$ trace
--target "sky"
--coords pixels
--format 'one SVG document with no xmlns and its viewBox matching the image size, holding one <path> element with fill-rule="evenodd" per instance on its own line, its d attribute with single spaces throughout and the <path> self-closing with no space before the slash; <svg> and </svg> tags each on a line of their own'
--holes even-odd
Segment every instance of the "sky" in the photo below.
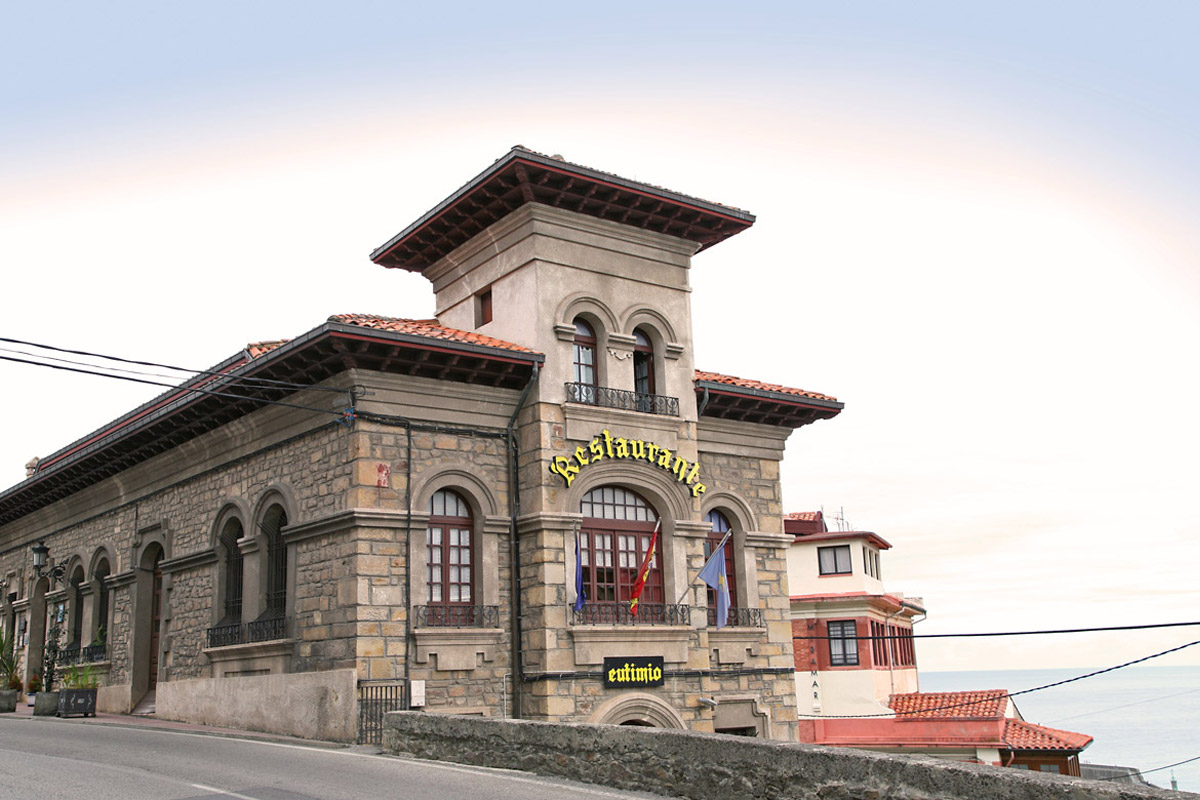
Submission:
<svg viewBox="0 0 1200 800">
<path fill-rule="evenodd" d="M 880 2 L 513 4 L 218 2 L 5 4 L 7 36 L 0 56 L 0 337 L 196 368 L 209 367 L 256 341 L 297 336 L 339 312 L 430 318 L 433 296 L 424 278 L 371 265 L 368 254 L 515 145 L 754 212 L 755 226 L 693 260 L 696 367 L 831 394 L 847 405 L 839 417 L 799 429 L 789 439 L 783 472 L 786 511 L 822 510 L 893 544 L 882 563 L 887 590 L 922 597 L 930 614 L 917 633 L 1014 631 L 1197 621 L 1200 508 L 1194 501 L 1200 433 L 1196 350 L 1200 337 L 1200 102 L 1200 52 L 1194 45 L 1200 5 L 1183 2 Z M 48 454 L 156 395 L 160 389 L 0 360 L 0 485 L 19 483 L 29 458 Z M 1111 666 L 1199 640 L 1197 627 L 1120 633 L 919 642 L 923 670 Z M 1200 664 L 1200 644 L 1149 664 Z M 30 348 L 0 341 L 0 356 L 18 357 Z"/>
</svg>

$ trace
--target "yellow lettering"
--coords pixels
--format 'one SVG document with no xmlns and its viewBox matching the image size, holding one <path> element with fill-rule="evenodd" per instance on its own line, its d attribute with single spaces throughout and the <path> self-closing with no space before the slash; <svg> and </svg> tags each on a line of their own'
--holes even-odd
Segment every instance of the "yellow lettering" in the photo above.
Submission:
<svg viewBox="0 0 1200 800">
<path fill-rule="evenodd" d="M 591 460 L 594 462 L 602 459 L 604 454 L 604 449 L 598 437 L 592 440 L 589 446 L 592 456 Z"/>
<path fill-rule="evenodd" d="M 636 675 L 635 680 L 645 682 L 648 680 L 648 668 L 644 667 L 638 667 L 636 670 Z"/>
<path fill-rule="evenodd" d="M 612 438 L 608 429 L 604 429 L 602 432 L 605 440 L 605 444 L 607 455 L 610 459 L 614 457 Z"/>
<path fill-rule="evenodd" d="M 691 495 L 695 498 L 704 493 L 707 487 L 701 483 L 697 483 L 691 486 Z"/>
<path fill-rule="evenodd" d="M 656 455 L 659 449 L 658 445 L 651 442 L 646 443 L 647 459 L 651 464 L 654 464 L 656 460 Z"/>
<path fill-rule="evenodd" d="M 651 673 L 650 680 L 656 682 L 662 680 L 662 669 L 658 667 L 651 667 Z"/>
<path fill-rule="evenodd" d="M 575 451 L 575 460 L 582 466 L 586 465 L 590 462 L 586 453 L 582 447 L 577 447 Z"/>
<path fill-rule="evenodd" d="M 699 463 L 695 462 L 687 476 L 686 481 L 688 485 L 692 484 L 698 477 Z"/>
<path fill-rule="evenodd" d="M 679 481 L 683 481 L 687 470 L 688 462 L 683 458 L 679 456 L 676 456 L 673 468 L 673 472 Z"/>
<path fill-rule="evenodd" d="M 662 448 L 660 457 L 658 459 L 657 463 L 659 467 L 668 470 L 671 468 L 672 456 L 671 451 L 666 448 Z"/>
<path fill-rule="evenodd" d="M 612 683 L 618 682 L 616 676 L 618 671 L 614 668 L 609 670 L 608 677 L 609 682 Z"/>
<path fill-rule="evenodd" d="M 629 456 L 628 440 L 622 437 L 618 437 L 615 441 L 616 446 L 615 457 L 620 458 L 628 458 Z"/>
<path fill-rule="evenodd" d="M 568 487 L 575 476 L 579 471 L 580 468 L 571 463 L 570 459 L 563 456 L 558 456 L 553 459 L 549 469 L 552 473 L 560 475 L 565 481 Z"/>
<path fill-rule="evenodd" d="M 642 440 L 630 440 L 631 450 L 632 458 L 639 459 L 645 458 L 645 442 Z"/>
</svg>

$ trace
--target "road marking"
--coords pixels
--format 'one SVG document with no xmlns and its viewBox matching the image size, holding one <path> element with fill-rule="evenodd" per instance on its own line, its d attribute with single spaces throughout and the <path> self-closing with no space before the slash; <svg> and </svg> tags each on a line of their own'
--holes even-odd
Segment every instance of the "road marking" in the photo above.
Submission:
<svg viewBox="0 0 1200 800">
<path fill-rule="evenodd" d="M 238 800 L 260 800 L 257 798 L 253 798 L 248 796 L 233 792 L 222 790 L 218 788 L 195 783 L 190 784 L 190 786 L 207 792 L 234 798 Z"/>
</svg>

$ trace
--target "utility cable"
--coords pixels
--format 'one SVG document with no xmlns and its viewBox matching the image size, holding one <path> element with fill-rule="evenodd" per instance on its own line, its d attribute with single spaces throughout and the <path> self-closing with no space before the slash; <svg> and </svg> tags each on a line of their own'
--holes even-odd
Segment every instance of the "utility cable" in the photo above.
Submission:
<svg viewBox="0 0 1200 800">
<path fill-rule="evenodd" d="M 1167 769 L 1200 760 L 1200 756 L 1196 756 L 1182 761 L 1148 770 L 1134 770 L 1139 776 Z M 1120 775 L 1099 779 L 1107 781 L 1124 779 L 1130 777 L 1127 775 Z"/>
<path fill-rule="evenodd" d="M 1060 686 L 1128 667 L 1200 644 L 1198 640 L 1121 664 L 1063 680 L 1015 692 L 1006 693 L 995 699 L 1008 699 L 1030 693 Z M 826 715 L 798 714 L 799 717 L 817 719 L 847 719 L 892 718 L 904 716 L 923 715 L 938 711 L 971 706 L 978 706 L 987 701 L 974 700 L 906 712 L 894 712 L 889 714 L 841 715 Z"/>
<path fill-rule="evenodd" d="M 1200 626 L 1200 621 L 1186 622 L 1159 623 L 1085 628 L 1020 631 L 930 634 L 908 633 L 902 634 L 835 636 L 824 635 L 794 636 L 793 639 L 818 640 L 876 640 L 961 638 L 1019 636 L 1120 631 Z"/>
<path fill-rule="evenodd" d="M 132 365 L 158 368 L 201 375 L 218 376 L 253 384 L 258 383 L 267 386 L 278 386 L 298 389 L 313 389 L 341 393 L 345 394 L 345 390 L 266 378 L 247 376 L 234 376 L 224 372 L 191 369 L 154 362 L 137 360 L 79 350 L 72 349 L 4 337 L 0 337 L 0 342 L 34 347 L 68 354 L 109 360 Z"/>
<path fill-rule="evenodd" d="M 1200 688 L 1196 688 L 1176 693 L 1097 710 L 1064 718 L 1060 718 L 1055 720 L 1051 720 L 1050 724 L 1057 724 L 1081 718 L 1086 717 L 1143 704 L 1155 702 L 1197 692 Z"/>
<path fill-rule="evenodd" d="M 318 413 L 334 415 L 341 418 L 346 416 L 346 412 L 322 409 L 276 400 L 272 400 L 194 387 L 181 386 L 177 384 L 167 383 L 129 376 L 119 375 L 66 366 L 43 363 L 7 356 L 0 356 L 0 360 L 30 364 L 55 369 L 145 384 L 177 389 L 182 393 L 194 392 L 229 398 L 282 406 Z"/>
</svg>

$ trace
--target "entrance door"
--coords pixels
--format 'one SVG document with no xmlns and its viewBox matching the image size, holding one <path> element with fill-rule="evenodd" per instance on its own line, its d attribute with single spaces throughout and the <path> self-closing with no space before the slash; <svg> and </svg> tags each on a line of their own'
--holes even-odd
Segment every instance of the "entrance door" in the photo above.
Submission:
<svg viewBox="0 0 1200 800">
<path fill-rule="evenodd" d="M 149 665 L 149 691 L 156 688 L 159 665 L 160 637 L 163 576 L 160 566 L 162 555 L 160 551 L 154 562 L 153 575 L 151 627 Z"/>
</svg>

